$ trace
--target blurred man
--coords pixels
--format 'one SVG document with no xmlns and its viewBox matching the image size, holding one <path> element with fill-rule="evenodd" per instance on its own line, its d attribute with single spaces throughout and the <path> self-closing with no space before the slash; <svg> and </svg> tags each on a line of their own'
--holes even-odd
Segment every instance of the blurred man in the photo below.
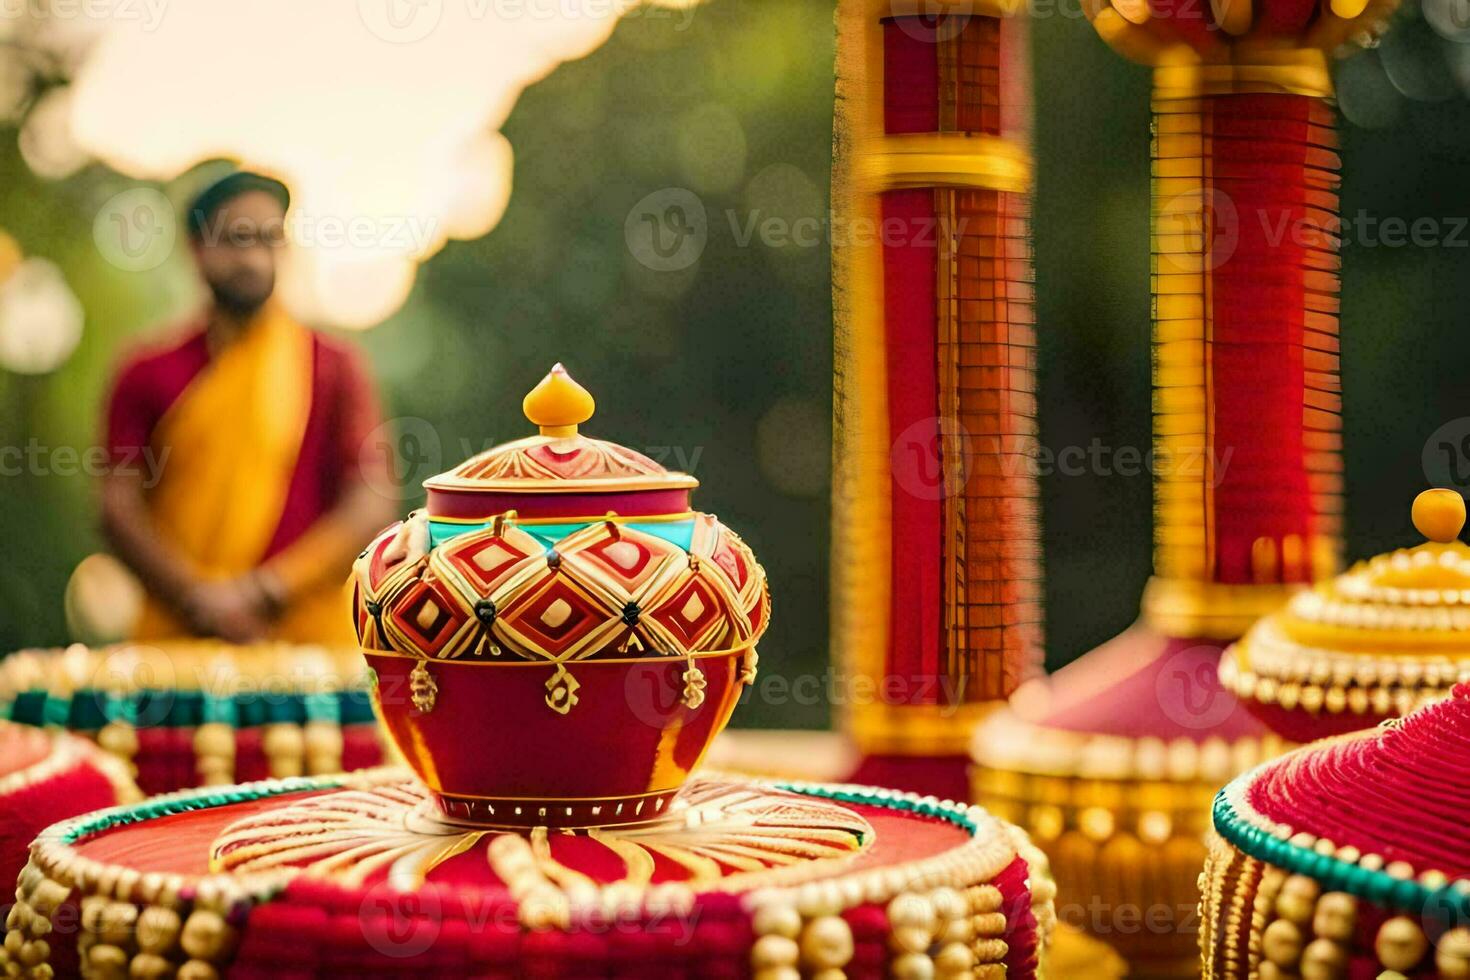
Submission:
<svg viewBox="0 0 1470 980">
<path fill-rule="evenodd" d="M 186 224 L 194 258 L 213 300 L 180 334 L 127 360 L 116 377 L 107 411 L 105 439 L 113 464 L 102 488 L 102 528 L 115 550 L 140 578 L 148 593 L 134 639 L 213 636 L 240 643 L 269 638 L 303 642 L 351 642 L 351 623 L 340 592 L 354 555 L 390 518 L 391 501 L 376 492 L 362 467 L 381 454 L 358 452 L 380 419 L 373 385 L 351 349 L 301 326 L 272 301 L 289 197 L 283 184 L 259 175 L 237 171 L 205 189 L 189 206 Z M 146 450 L 155 466 L 137 465 Z"/>
</svg>

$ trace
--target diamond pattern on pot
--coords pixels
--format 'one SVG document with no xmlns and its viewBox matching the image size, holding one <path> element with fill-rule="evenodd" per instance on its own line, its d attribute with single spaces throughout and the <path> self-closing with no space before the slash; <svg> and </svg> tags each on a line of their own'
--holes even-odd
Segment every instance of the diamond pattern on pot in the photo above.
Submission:
<svg viewBox="0 0 1470 980">
<path fill-rule="evenodd" d="M 384 611 L 415 579 L 422 567 L 417 563 L 401 561 L 390 564 L 384 555 L 394 540 L 402 523 L 398 522 L 390 526 L 377 536 L 354 562 L 353 570 L 354 590 L 354 612 L 359 644 L 370 649 L 384 649 L 390 645 L 380 626 Z"/>
<path fill-rule="evenodd" d="M 492 631 L 500 641 L 522 655 L 557 661 L 576 658 L 596 651 L 622 628 L 621 613 L 602 601 L 560 568 L 547 565 L 540 576 L 529 582 L 519 579 L 512 582 L 493 598 L 497 611 Z"/>
<path fill-rule="evenodd" d="M 691 553 L 718 571 L 718 578 L 731 592 L 731 606 L 744 614 L 744 622 L 739 615 L 733 617 L 736 635 L 742 638 L 761 636 L 769 616 L 769 593 L 765 574 L 749 547 L 732 531 L 710 515 L 699 515 L 691 541 Z"/>
<path fill-rule="evenodd" d="M 661 652 L 682 655 L 686 653 L 720 648 L 735 619 L 744 620 L 744 616 L 731 605 L 709 573 L 702 570 L 688 569 L 665 590 L 650 599 L 642 621 L 653 635 L 653 648 Z"/>
<path fill-rule="evenodd" d="M 430 574 L 419 579 L 385 608 L 382 618 L 383 629 L 393 649 L 439 659 L 459 657 L 473 646 L 479 631 L 479 624 L 465 604 L 464 599 L 444 582 Z"/>
<path fill-rule="evenodd" d="M 649 593 L 657 591 L 679 574 L 680 569 L 687 564 L 686 555 L 677 545 L 658 537 L 604 521 L 587 527 L 558 542 L 556 549 L 561 556 L 564 569 L 581 583 L 621 610 L 628 602 L 639 602 Z"/>
<path fill-rule="evenodd" d="M 458 536 L 447 541 L 431 552 L 430 563 L 435 573 L 461 593 L 472 608 L 476 601 L 490 596 L 506 582 L 531 567 L 544 567 L 545 547 L 528 533 L 513 527 L 499 529 L 492 527 Z"/>
</svg>

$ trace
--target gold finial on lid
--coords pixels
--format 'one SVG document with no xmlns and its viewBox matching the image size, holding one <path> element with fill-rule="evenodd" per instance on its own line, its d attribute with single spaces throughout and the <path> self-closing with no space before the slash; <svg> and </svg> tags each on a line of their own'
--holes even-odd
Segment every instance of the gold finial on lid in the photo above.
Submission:
<svg viewBox="0 0 1470 980">
<path fill-rule="evenodd" d="M 1466 506 L 1464 500 L 1457 491 L 1439 488 L 1423 491 L 1415 499 L 1412 506 L 1412 520 L 1417 530 L 1431 541 L 1438 543 L 1449 543 L 1457 540 L 1466 522 Z"/>
<path fill-rule="evenodd" d="M 523 399 L 523 411 L 528 420 L 538 426 L 542 435 L 553 437 L 568 437 L 576 434 L 578 425 L 591 418 L 595 410 L 595 401 L 589 392 L 569 376 L 561 363 L 556 363 L 551 370 Z"/>
</svg>

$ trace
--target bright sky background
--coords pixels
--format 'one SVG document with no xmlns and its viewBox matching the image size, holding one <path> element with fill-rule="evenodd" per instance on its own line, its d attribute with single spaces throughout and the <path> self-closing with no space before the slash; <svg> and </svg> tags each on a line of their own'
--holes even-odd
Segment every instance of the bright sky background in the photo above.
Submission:
<svg viewBox="0 0 1470 980">
<path fill-rule="evenodd" d="M 607 40 L 620 16 L 640 9 L 626 0 L 254 0 L 53 0 L 48 43 L 75 51 L 75 82 L 33 108 L 22 143 L 33 166 L 61 177 L 93 156 L 131 177 L 165 181 L 210 158 L 227 157 L 283 177 L 294 193 L 290 223 L 296 258 L 281 282 L 286 301 L 300 316 L 347 326 L 371 326 L 398 308 L 409 293 L 417 265 L 451 238 L 478 238 L 498 223 L 511 192 L 512 150 L 499 131 L 523 89 L 565 61 L 586 55 Z M 685 17 L 693 0 L 662 0 Z"/>
</svg>

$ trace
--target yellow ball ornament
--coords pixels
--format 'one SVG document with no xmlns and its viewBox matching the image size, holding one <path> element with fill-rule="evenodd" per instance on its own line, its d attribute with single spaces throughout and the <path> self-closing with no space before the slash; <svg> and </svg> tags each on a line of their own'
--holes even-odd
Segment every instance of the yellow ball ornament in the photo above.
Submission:
<svg viewBox="0 0 1470 980">
<path fill-rule="evenodd" d="M 1457 540 L 1466 522 L 1466 508 L 1464 500 L 1459 493 L 1452 489 L 1429 489 L 1417 495 L 1412 506 L 1412 520 L 1417 530 L 1432 542 L 1445 544 Z"/>
</svg>

